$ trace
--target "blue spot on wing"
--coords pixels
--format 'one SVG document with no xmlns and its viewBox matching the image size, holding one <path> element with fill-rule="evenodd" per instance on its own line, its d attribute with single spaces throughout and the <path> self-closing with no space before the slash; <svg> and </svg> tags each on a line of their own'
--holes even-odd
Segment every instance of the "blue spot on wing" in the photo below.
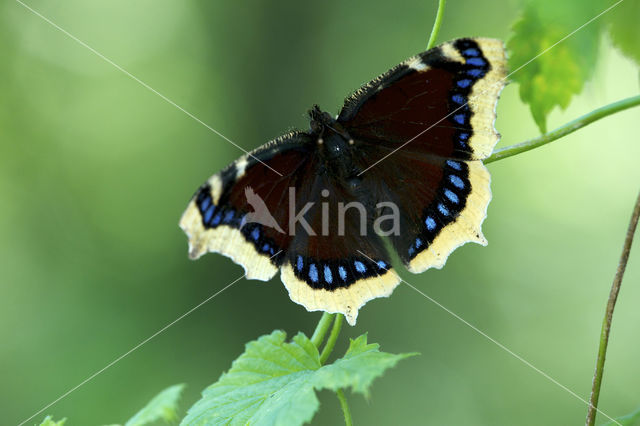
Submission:
<svg viewBox="0 0 640 426">
<path fill-rule="evenodd" d="M 460 171 L 461 169 L 461 165 L 459 162 L 451 160 L 447 160 L 446 163 L 448 166 L 456 170 Z"/>
<path fill-rule="evenodd" d="M 201 202 L 200 207 L 201 211 L 206 211 L 211 203 L 211 198 L 209 197 L 207 197 Z"/>
<path fill-rule="evenodd" d="M 466 71 L 467 75 L 472 76 L 470 77 L 478 78 L 484 75 L 485 73 L 485 71 L 479 68 L 472 68 L 474 69 L 469 69 Z"/>
<path fill-rule="evenodd" d="M 454 121 L 461 125 L 465 123 L 465 114 L 463 113 L 459 113 L 461 114 L 455 114 L 453 117 Z"/>
<path fill-rule="evenodd" d="M 255 241 L 257 242 L 260 236 L 260 231 L 257 227 L 253 229 L 251 233 L 251 238 Z"/>
<path fill-rule="evenodd" d="M 231 210 L 227 212 L 224 217 L 224 223 L 228 223 L 233 219 L 234 215 L 234 211 Z"/>
<path fill-rule="evenodd" d="M 463 80 L 458 80 L 456 84 L 461 88 L 467 88 L 471 85 L 472 81 L 473 80 L 467 79 L 461 79 Z"/>
<path fill-rule="evenodd" d="M 324 269 L 324 278 L 327 283 L 332 284 L 333 280 L 332 272 L 329 266 L 325 264 Z"/>
<path fill-rule="evenodd" d="M 477 56 L 481 55 L 480 54 L 479 50 L 475 48 L 468 48 L 462 51 L 462 55 L 466 57 Z"/>
<path fill-rule="evenodd" d="M 313 262 L 309 267 L 309 278 L 315 283 L 317 283 L 319 278 L 318 275 L 318 273 L 316 265 Z"/>
<path fill-rule="evenodd" d="M 347 273 L 345 267 L 343 266 L 339 266 L 338 269 L 339 274 L 341 279 L 346 282 L 347 277 Z"/>
<path fill-rule="evenodd" d="M 467 140 L 468 139 L 470 134 L 467 132 L 461 132 L 459 135 L 459 139 L 463 140 Z"/>
<path fill-rule="evenodd" d="M 296 261 L 296 265 L 298 272 L 301 272 L 303 268 L 304 264 L 303 265 L 303 260 L 302 256 L 298 255 Z"/>
<path fill-rule="evenodd" d="M 380 260 L 376 262 L 376 263 L 379 268 L 384 270 L 388 269 L 387 263 L 381 260 Z"/>
<path fill-rule="evenodd" d="M 434 219 L 430 216 L 428 216 L 425 220 L 425 224 L 426 226 L 429 231 L 433 231 L 436 227 L 436 223 Z"/>
<path fill-rule="evenodd" d="M 465 97 L 459 94 L 454 94 L 451 99 L 452 99 L 452 101 L 458 104 L 463 104 L 465 101 Z"/>
<path fill-rule="evenodd" d="M 447 216 L 449 215 L 449 211 L 443 204 L 439 203 L 437 207 L 439 211 L 443 216 Z"/>
<path fill-rule="evenodd" d="M 354 265 L 357 271 L 361 273 L 367 272 L 366 271 L 366 267 L 362 262 L 358 261 L 354 261 Z"/>
<path fill-rule="evenodd" d="M 214 217 L 212 221 L 212 225 L 218 225 L 220 222 L 222 217 L 222 213 L 220 212 L 214 216 Z"/>
<path fill-rule="evenodd" d="M 458 197 L 455 193 L 448 189 L 447 188 L 444 192 L 445 196 L 452 202 L 456 204 L 459 202 L 459 198 Z"/>
<path fill-rule="evenodd" d="M 208 209 L 207 208 L 204 214 L 203 219 L 203 220 L 205 224 L 209 223 L 209 221 L 210 221 L 215 209 L 215 205 L 210 205 Z"/>
<path fill-rule="evenodd" d="M 463 189 L 465 185 L 462 179 L 459 177 L 455 175 L 449 175 L 449 179 L 454 186 L 460 189 Z"/>
<path fill-rule="evenodd" d="M 485 60 L 479 57 L 472 57 L 474 58 L 467 59 L 466 63 L 471 65 L 478 66 L 485 66 L 486 64 Z"/>
</svg>

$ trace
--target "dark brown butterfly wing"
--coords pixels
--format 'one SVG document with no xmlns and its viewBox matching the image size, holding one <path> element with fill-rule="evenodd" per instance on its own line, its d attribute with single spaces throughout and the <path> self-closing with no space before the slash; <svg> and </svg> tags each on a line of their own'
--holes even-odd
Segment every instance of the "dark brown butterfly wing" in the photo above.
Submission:
<svg viewBox="0 0 640 426">
<path fill-rule="evenodd" d="M 189 237 L 190 257 L 194 259 L 207 252 L 217 252 L 227 256 L 244 267 L 247 278 L 267 281 L 275 275 L 284 258 L 292 237 L 286 228 L 288 210 L 286 206 L 290 187 L 298 185 L 313 172 L 310 151 L 314 146 L 307 133 L 295 132 L 283 136 L 244 156 L 207 180 L 194 195 L 180 221 L 180 226 Z M 247 215 L 258 212 L 262 207 L 266 207 L 271 218 L 262 215 L 263 223 L 247 221 Z M 272 219 L 277 227 L 272 226 L 267 219 Z M 282 205 L 286 208 L 274 208 Z"/>
<path fill-rule="evenodd" d="M 431 267 L 442 267 L 450 253 L 465 242 L 487 243 L 480 230 L 491 197 L 489 173 L 480 161 L 490 154 L 499 137 L 493 126 L 498 95 L 505 83 L 505 56 L 502 41 L 487 39 L 460 39 L 439 46 L 407 61 L 365 86 L 348 99 L 338 119 L 357 143 L 358 167 L 363 171 L 362 176 L 379 200 L 393 202 L 399 209 L 401 225 L 400 234 L 390 236 L 396 250 L 412 272 L 421 272 Z"/>
</svg>

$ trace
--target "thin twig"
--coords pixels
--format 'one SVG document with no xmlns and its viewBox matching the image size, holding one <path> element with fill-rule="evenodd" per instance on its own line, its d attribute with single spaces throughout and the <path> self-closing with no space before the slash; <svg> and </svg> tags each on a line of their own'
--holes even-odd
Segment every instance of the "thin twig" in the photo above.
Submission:
<svg viewBox="0 0 640 426">
<path fill-rule="evenodd" d="M 486 164 L 516 155 L 542 146 L 573 132 L 595 121 L 625 109 L 640 105 L 640 95 L 638 95 L 615 102 L 592 111 L 550 132 L 535 138 L 497 150 L 488 158 L 483 162 Z"/>
<path fill-rule="evenodd" d="M 427 50 L 431 49 L 435 44 L 437 40 L 443 17 L 446 0 L 439 0 L 437 13 L 429 40 L 427 44 Z"/>
<path fill-rule="evenodd" d="M 619 292 L 629 256 L 634 234 L 640 217 L 640 193 L 639 193 L 627 231 L 622 253 L 619 262 L 610 293 L 602 326 L 598 353 L 593 381 L 592 389 L 586 421 L 586 426 L 593 426 L 595 421 L 605 361 L 613 313 Z"/>
</svg>

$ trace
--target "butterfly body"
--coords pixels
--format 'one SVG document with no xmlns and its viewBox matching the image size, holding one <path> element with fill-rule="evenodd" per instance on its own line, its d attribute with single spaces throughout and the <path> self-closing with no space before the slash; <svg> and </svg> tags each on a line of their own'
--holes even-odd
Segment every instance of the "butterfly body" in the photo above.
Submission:
<svg viewBox="0 0 640 426">
<path fill-rule="evenodd" d="M 180 225 L 189 236 L 190 256 L 196 258 L 210 250 L 225 254 L 244 267 L 248 278 L 270 280 L 280 269 L 282 280 L 292 299 L 309 309 L 343 313 L 353 325 L 359 309 L 368 300 L 389 295 L 401 280 L 391 268 L 389 255 L 381 237 L 386 237 L 410 271 L 421 272 L 431 267 L 441 268 L 453 249 L 467 242 L 487 243 L 480 229 L 491 195 L 489 187 L 490 177 L 481 160 L 489 155 L 499 137 L 493 126 L 497 96 L 504 85 L 505 69 L 504 49 L 500 41 L 488 39 L 459 39 L 442 45 L 407 60 L 364 86 L 347 99 L 336 119 L 315 105 L 310 111 L 310 129 L 286 134 L 244 156 L 210 179 L 198 190 L 181 219 Z"/>
</svg>

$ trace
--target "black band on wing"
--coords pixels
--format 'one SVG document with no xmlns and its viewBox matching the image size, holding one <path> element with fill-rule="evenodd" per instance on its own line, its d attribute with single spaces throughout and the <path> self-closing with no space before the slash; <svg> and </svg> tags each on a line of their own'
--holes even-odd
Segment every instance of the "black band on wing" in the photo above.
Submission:
<svg viewBox="0 0 640 426">
<path fill-rule="evenodd" d="M 331 260 L 322 260 L 305 257 L 301 255 L 296 255 L 293 260 L 292 264 L 295 276 L 302 281 L 306 282 L 309 286 L 315 289 L 323 289 L 331 291 L 340 288 L 346 288 L 350 286 L 360 279 L 366 279 L 384 275 L 391 266 L 385 260 L 375 260 L 375 262 L 363 257 L 351 257 L 343 259 Z"/>
<path fill-rule="evenodd" d="M 468 178 L 469 168 L 465 162 L 452 160 L 446 160 L 445 173 L 432 203 L 423 210 L 422 219 L 422 230 L 410 244 L 405 253 L 400 253 L 402 259 L 412 260 L 423 250 L 427 249 L 444 228 L 454 221 L 465 207 L 471 190 L 471 186 Z"/>
<path fill-rule="evenodd" d="M 469 104 L 471 91 L 475 82 L 483 78 L 491 69 L 491 65 L 488 60 L 484 57 L 481 50 L 476 42 L 470 39 L 460 39 L 453 42 L 455 47 L 465 60 L 464 64 L 456 65 L 455 75 L 450 93 L 449 102 L 449 106 L 450 114 L 448 120 L 454 126 L 455 130 L 453 137 L 456 152 L 463 152 L 467 155 L 460 155 L 459 158 L 464 159 L 471 159 L 472 150 L 469 145 L 469 141 L 474 133 L 471 123 L 472 112 Z"/>
<path fill-rule="evenodd" d="M 233 208 L 231 205 L 219 205 L 214 204 L 211 196 L 211 186 L 206 184 L 201 187 L 196 196 L 196 204 L 201 215 L 202 219 L 202 224 L 205 229 L 211 229 L 219 226 L 224 225 L 239 229 L 249 243 L 253 244 L 257 252 L 264 254 L 269 256 L 272 263 L 277 266 L 280 265 L 283 255 L 283 248 L 278 246 L 272 237 L 267 236 L 262 225 L 255 223 L 245 223 L 246 212 L 242 212 Z"/>
</svg>

